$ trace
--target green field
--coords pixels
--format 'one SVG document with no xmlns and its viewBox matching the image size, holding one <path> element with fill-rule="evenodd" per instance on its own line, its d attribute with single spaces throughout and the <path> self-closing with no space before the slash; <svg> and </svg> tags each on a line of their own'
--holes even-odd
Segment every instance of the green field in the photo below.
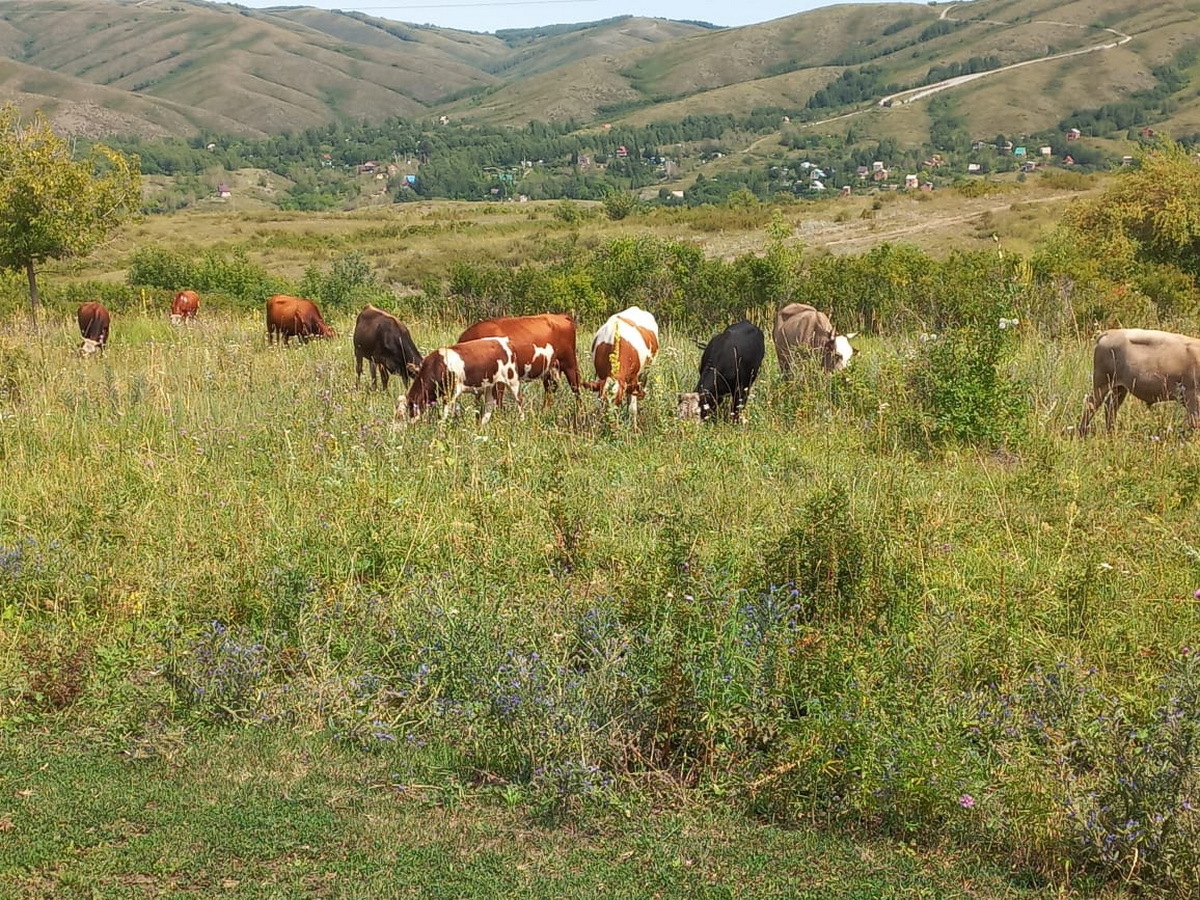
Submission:
<svg viewBox="0 0 1200 900">
<path fill-rule="evenodd" d="M 561 391 L 547 412 L 534 384 L 523 417 L 508 407 L 480 430 L 470 405 L 451 423 L 394 427 L 393 398 L 355 385 L 348 316 L 330 318 L 338 338 L 286 349 L 267 346 L 258 315 L 203 314 L 196 327 L 173 329 L 162 314 L 117 316 L 104 358 L 77 358 L 74 323 L 56 316 L 34 335 L 17 319 L 0 331 L 0 617 L 1 891 L 6 896 L 386 896 L 1092 896 L 1126 882 L 1195 887 L 1193 719 L 1200 552 L 1194 544 L 1200 458 L 1179 406 L 1124 409 L 1115 437 L 1069 438 L 1088 379 L 1087 343 L 1020 334 L 1004 363 L 1027 389 L 1026 436 L 1004 449 L 920 451 L 906 442 L 894 390 L 872 406 L 869 397 L 918 346 L 917 338 L 863 339 L 849 375 L 785 383 L 769 358 L 743 426 L 678 422 L 673 395 L 693 385 L 698 350 L 668 329 L 638 424 Z M 408 323 L 423 350 L 451 340 L 457 324 Z"/>
</svg>

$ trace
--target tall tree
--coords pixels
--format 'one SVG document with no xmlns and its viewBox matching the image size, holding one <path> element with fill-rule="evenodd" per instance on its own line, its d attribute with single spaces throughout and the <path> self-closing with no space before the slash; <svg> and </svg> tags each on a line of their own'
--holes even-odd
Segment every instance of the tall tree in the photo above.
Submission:
<svg viewBox="0 0 1200 900">
<path fill-rule="evenodd" d="M 68 140 L 56 134 L 39 112 L 32 120 L 23 120 L 15 104 L 0 106 L 0 268 L 26 272 L 29 286 L 31 319 L 36 325 L 39 300 L 36 269 L 47 260 L 86 255 L 116 228 L 133 217 L 139 208 L 141 176 L 138 159 L 97 144 L 77 159 Z"/>
</svg>

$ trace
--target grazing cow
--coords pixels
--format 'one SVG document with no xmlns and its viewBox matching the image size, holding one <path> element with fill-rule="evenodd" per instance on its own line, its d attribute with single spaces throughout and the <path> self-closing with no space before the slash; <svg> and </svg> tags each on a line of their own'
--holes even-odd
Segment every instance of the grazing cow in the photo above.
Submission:
<svg viewBox="0 0 1200 900">
<path fill-rule="evenodd" d="M 634 306 L 610 317 L 595 335 L 592 346 L 592 354 L 597 380 L 583 385 L 600 394 L 602 401 L 607 401 L 611 391 L 612 402 L 618 405 L 624 400 L 628 399 L 630 415 L 636 418 L 638 398 L 643 397 L 647 370 L 657 354 L 659 346 L 658 326 L 652 314 Z"/>
<path fill-rule="evenodd" d="M 576 323 L 572 316 L 565 314 L 543 314 L 530 316 L 495 318 L 482 321 L 471 326 L 458 337 L 458 343 L 485 337 L 507 337 L 516 359 L 520 381 L 525 382 L 542 378 L 544 389 L 544 408 L 549 407 L 560 373 L 578 398 L 580 390 L 580 378 L 576 349 Z M 498 404 L 502 404 L 502 388 L 498 385 L 501 395 L 496 398 Z"/>
<path fill-rule="evenodd" d="M 91 301 L 83 303 L 78 309 L 77 317 L 82 339 L 80 352 L 87 355 L 103 351 L 108 338 L 110 325 L 110 313 L 100 302 Z"/>
<path fill-rule="evenodd" d="M 305 342 L 311 337 L 332 337 L 336 334 L 324 321 L 315 303 L 307 299 L 283 295 L 275 295 L 268 299 L 266 306 L 266 318 L 268 342 L 273 344 L 277 336 L 282 338 L 282 343 L 286 346 L 290 338 L 294 336 Z"/>
<path fill-rule="evenodd" d="M 1077 434 L 1082 437 L 1088 434 L 1091 421 L 1099 405 L 1104 404 L 1106 429 L 1111 431 L 1118 410 L 1129 393 L 1149 405 L 1162 401 L 1178 400 L 1186 408 L 1190 427 L 1200 427 L 1200 339 L 1164 331 L 1135 329 L 1112 329 L 1099 334 L 1094 347 L 1092 389 L 1085 399 Z"/>
<path fill-rule="evenodd" d="M 826 314 L 807 304 L 791 303 L 781 308 L 776 316 L 772 335 L 780 368 L 785 376 L 791 373 L 793 365 L 801 359 L 819 353 L 824 371 L 833 372 L 846 367 L 854 351 L 849 341 L 857 334 L 838 335 Z"/>
<path fill-rule="evenodd" d="M 758 376 L 765 354 L 765 339 L 762 330 L 746 319 L 729 326 L 702 347 L 699 380 L 694 392 L 679 394 L 679 413 L 681 418 L 706 420 L 714 415 L 725 397 L 731 397 L 730 418 L 742 421 L 743 410 L 751 387 Z"/>
<path fill-rule="evenodd" d="M 425 357 L 407 394 L 404 407 L 397 409 L 397 419 L 418 418 L 428 409 L 435 405 L 439 397 L 445 397 L 441 420 L 445 420 L 461 394 L 467 392 L 482 396 L 480 424 L 487 424 L 496 403 L 497 385 L 502 385 L 519 401 L 520 380 L 514 354 L 507 337 L 478 339 L 435 350 Z"/>
<path fill-rule="evenodd" d="M 178 325 L 186 321 L 190 321 L 196 318 L 200 304 L 199 295 L 194 290 L 183 290 L 176 293 L 172 301 L 170 316 L 171 324 Z"/>
<path fill-rule="evenodd" d="M 381 377 L 383 390 L 387 392 L 390 374 L 399 374 L 407 385 L 420 368 L 422 357 L 406 326 L 394 316 L 369 304 L 358 315 L 353 334 L 353 343 L 356 366 L 357 383 L 361 384 L 364 358 L 369 362 L 372 388 L 377 385 L 377 379 Z"/>
</svg>

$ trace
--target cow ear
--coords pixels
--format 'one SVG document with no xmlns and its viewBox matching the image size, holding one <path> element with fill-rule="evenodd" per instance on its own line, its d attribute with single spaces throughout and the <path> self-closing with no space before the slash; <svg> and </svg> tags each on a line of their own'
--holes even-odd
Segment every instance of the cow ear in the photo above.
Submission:
<svg viewBox="0 0 1200 900">
<path fill-rule="evenodd" d="M 859 332 L 852 332 L 854 333 L 849 333 L 844 336 L 848 339 L 846 340 L 851 340 L 858 336 Z"/>
</svg>

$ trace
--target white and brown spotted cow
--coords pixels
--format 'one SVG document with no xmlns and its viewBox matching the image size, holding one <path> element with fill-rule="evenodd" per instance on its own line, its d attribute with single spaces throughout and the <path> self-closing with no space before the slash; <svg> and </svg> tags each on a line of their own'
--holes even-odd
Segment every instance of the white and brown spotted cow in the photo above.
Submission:
<svg viewBox="0 0 1200 900">
<path fill-rule="evenodd" d="M 618 406 L 624 400 L 628 400 L 630 417 L 636 418 L 638 398 L 643 397 L 647 371 L 659 350 L 659 333 L 656 321 L 651 313 L 634 306 L 610 317 L 595 335 L 592 346 L 593 361 L 598 379 L 583 385 L 599 393 L 603 402 L 610 400 Z"/>
<path fill-rule="evenodd" d="M 1093 353 L 1093 386 L 1085 401 L 1077 432 L 1080 437 L 1088 435 L 1092 418 L 1100 405 L 1104 405 L 1106 429 L 1111 431 L 1119 408 L 1129 394 L 1151 406 L 1156 402 L 1176 400 L 1186 408 L 1191 428 L 1200 427 L 1200 340 L 1177 333 L 1140 329 L 1110 329 L 1098 336 Z"/>
<path fill-rule="evenodd" d="M 432 351 L 424 358 L 408 392 L 403 407 L 397 408 L 397 420 L 417 419 L 426 411 L 436 405 L 439 398 L 444 398 L 441 419 L 445 420 L 459 397 L 465 392 L 482 396 L 480 425 L 488 423 L 496 403 L 498 386 L 509 391 L 519 401 L 520 382 L 517 364 L 508 339 L 491 337 L 463 342 Z"/>
<path fill-rule="evenodd" d="M 525 382 L 542 379 L 544 388 L 544 408 L 549 406 L 560 375 L 564 377 L 577 399 L 580 391 L 580 378 L 576 348 L 576 322 L 570 314 L 549 313 L 538 315 L 494 318 L 475 323 L 458 336 L 458 342 L 488 337 L 508 337 L 516 359 L 521 380 Z M 502 396 L 497 396 L 497 402 L 502 405 Z"/>
</svg>

